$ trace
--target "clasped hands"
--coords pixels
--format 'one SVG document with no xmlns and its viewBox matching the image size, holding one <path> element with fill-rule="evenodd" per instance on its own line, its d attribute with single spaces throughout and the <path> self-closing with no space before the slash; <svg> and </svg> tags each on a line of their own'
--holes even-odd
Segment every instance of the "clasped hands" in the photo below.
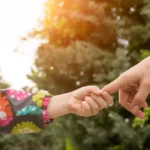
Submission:
<svg viewBox="0 0 150 150">
<path fill-rule="evenodd" d="M 94 115 L 96 115 L 99 111 L 112 105 L 113 104 L 113 100 L 110 94 L 119 91 L 119 103 L 130 112 L 134 115 L 142 119 L 144 119 L 144 114 L 141 109 L 141 108 L 145 108 L 148 106 L 146 100 L 150 92 L 150 57 L 147 57 L 147 58 L 120 75 L 117 79 L 112 82 L 104 87 L 100 90 L 98 87 L 94 86 L 89 86 L 83 87 L 69 93 L 64 94 L 55 96 L 52 99 L 49 105 L 49 113 L 51 118 L 55 118 L 62 115 L 70 113 L 72 113 L 76 114 L 80 116 L 88 117 Z"/>
</svg>

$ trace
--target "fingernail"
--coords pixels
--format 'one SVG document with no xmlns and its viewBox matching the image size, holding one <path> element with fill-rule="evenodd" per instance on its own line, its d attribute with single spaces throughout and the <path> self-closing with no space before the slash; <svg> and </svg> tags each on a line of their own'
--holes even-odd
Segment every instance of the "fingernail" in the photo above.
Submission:
<svg viewBox="0 0 150 150">
<path fill-rule="evenodd" d="M 142 113 L 139 115 L 140 119 L 144 120 L 145 115 L 143 114 L 145 113 Z"/>
<path fill-rule="evenodd" d="M 115 104 L 112 104 L 114 103 L 110 104 L 107 106 L 111 107 Z"/>
<path fill-rule="evenodd" d="M 103 91 L 102 92 L 103 94 L 107 94 L 107 92 Z"/>
<path fill-rule="evenodd" d="M 138 112 L 137 111 L 141 108 L 139 106 L 135 105 L 132 109 L 132 111 L 134 114 Z"/>
</svg>

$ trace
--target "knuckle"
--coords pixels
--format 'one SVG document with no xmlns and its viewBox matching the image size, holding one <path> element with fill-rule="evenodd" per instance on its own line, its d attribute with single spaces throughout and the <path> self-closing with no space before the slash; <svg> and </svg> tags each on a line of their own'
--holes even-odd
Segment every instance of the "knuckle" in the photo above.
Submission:
<svg viewBox="0 0 150 150">
<path fill-rule="evenodd" d="M 150 80 L 145 80 L 143 83 L 143 84 L 145 87 L 150 88 Z"/>
<path fill-rule="evenodd" d="M 97 115 L 98 113 L 98 111 L 94 111 L 93 114 L 93 115 Z"/>
<path fill-rule="evenodd" d="M 143 102 L 143 99 L 138 95 L 136 96 L 135 96 L 134 100 L 138 103 Z"/>
<path fill-rule="evenodd" d="M 85 107 L 85 111 L 90 111 L 90 108 L 89 107 Z"/>
<path fill-rule="evenodd" d="M 94 110 L 99 110 L 99 106 L 98 105 L 94 107 Z"/>
<path fill-rule="evenodd" d="M 104 107 L 108 105 L 106 101 L 104 99 L 102 102 L 102 106 Z"/>
<path fill-rule="evenodd" d="M 118 77 L 122 80 L 128 79 L 128 75 L 129 76 L 127 73 L 123 73 Z"/>
<path fill-rule="evenodd" d="M 91 109 L 90 106 L 86 107 L 87 112 L 88 111 L 92 110 Z"/>
<path fill-rule="evenodd" d="M 73 105 L 70 101 L 68 105 L 69 108 L 73 108 Z"/>
<path fill-rule="evenodd" d="M 98 86 L 93 85 L 92 88 L 96 90 L 100 89 L 99 88 Z"/>
</svg>

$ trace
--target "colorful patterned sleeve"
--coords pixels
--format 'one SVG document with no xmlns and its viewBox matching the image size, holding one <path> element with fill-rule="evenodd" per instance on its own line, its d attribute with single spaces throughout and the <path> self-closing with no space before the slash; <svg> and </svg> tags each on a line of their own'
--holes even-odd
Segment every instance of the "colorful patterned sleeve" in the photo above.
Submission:
<svg viewBox="0 0 150 150">
<path fill-rule="evenodd" d="M 2 89 L 4 90 L 0 90 L 0 134 L 10 133 L 15 134 L 38 132 L 46 127 L 53 119 L 50 119 L 48 115 L 47 108 L 49 102 L 52 96 L 47 92 L 40 92 L 32 94 L 27 92 L 19 91 L 11 89 Z"/>
</svg>

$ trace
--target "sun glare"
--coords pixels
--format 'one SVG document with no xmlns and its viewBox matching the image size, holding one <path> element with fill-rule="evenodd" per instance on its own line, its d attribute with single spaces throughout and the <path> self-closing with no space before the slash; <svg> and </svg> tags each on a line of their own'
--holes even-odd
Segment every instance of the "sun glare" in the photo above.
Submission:
<svg viewBox="0 0 150 150">
<path fill-rule="evenodd" d="M 41 17 L 43 10 L 43 4 L 45 0 L 0 0 L 0 22 L 1 20 L 0 29 L 0 69 L 3 76 L 5 80 L 6 80 L 15 88 L 21 88 L 22 86 L 31 85 L 31 84 L 32 83 L 27 80 L 26 75 L 30 70 L 31 66 L 33 63 L 34 50 L 36 49 L 37 43 L 34 41 L 29 43 L 23 47 L 23 51 L 28 52 L 28 55 L 23 56 L 14 52 L 14 50 L 19 43 L 19 38 L 23 36 L 34 27 L 37 25 L 37 18 Z"/>
</svg>

